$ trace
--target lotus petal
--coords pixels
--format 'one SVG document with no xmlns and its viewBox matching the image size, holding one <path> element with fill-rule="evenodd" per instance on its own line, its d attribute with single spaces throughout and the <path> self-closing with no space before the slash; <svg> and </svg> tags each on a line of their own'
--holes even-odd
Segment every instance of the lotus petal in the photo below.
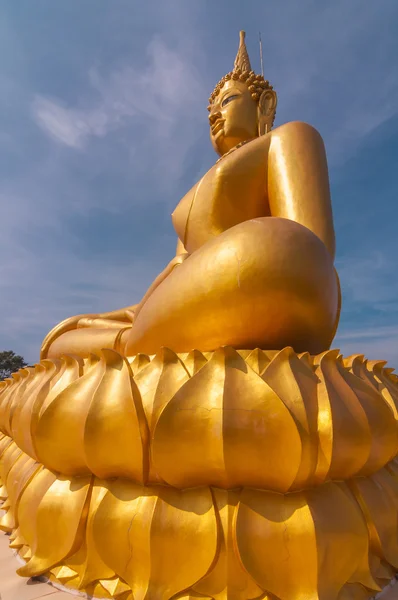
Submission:
<svg viewBox="0 0 398 600">
<path fill-rule="evenodd" d="M 56 475 L 42 466 L 39 471 L 35 474 L 23 492 L 19 502 L 17 515 L 21 534 L 29 547 L 35 548 L 37 544 L 37 534 L 36 523 L 38 507 L 48 489 L 56 480 Z"/>
<path fill-rule="evenodd" d="M 161 412 L 173 396 L 190 377 L 187 369 L 177 355 L 171 350 L 167 348 L 163 348 L 150 363 L 135 376 L 135 381 L 139 389 L 141 395 L 142 401 L 150 431 L 152 433 Z"/>
<path fill-rule="evenodd" d="M 295 480 L 291 489 L 298 489 L 313 484 L 318 455 L 317 406 L 317 388 L 319 381 L 309 364 L 304 360 L 300 360 L 291 348 L 287 348 L 277 353 L 266 367 L 262 374 L 264 380 L 287 407 L 294 418 L 301 439 L 302 447 L 301 463 Z"/>
<path fill-rule="evenodd" d="M 75 555 L 71 556 L 67 559 L 68 565 L 73 568 L 79 577 L 77 583 L 79 589 L 85 589 L 91 584 L 100 580 L 112 579 L 115 575 L 114 570 L 105 564 L 98 552 L 96 546 L 93 536 L 93 525 L 95 516 L 98 509 L 108 490 L 107 487 L 103 486 L 101 480 L 95 479 L 93 484 L 88 513 L 85 537 L 84 543 Z"/>
<path fill-rule="evenodd" d="M 99 507 L 94 518 L 93 534 L 97 549 L 103 561 L 132 588 L 134 600 L 141 600 L 155 597 L 164 600 L 168 600 L 176 594 L 190 587 L 205 575 L 214 560 L 217 548 L 217 527 L 215 513 L 210 490 L 206 488 L 182 491 L 160 486 L 142 487 L 126 480 L 118 480 L 108 483 L 108 492 Z"/>
<path fill-rule="evenodd" d="M 316 372 L 321 382 L 318 391 L 318 421 L 319 443 L 318 463 L 316 473 L 316 479 L 319 483 L 328 479 L 347 479 L 358 473 L 365 465 L 370 453 L 371 435 L 366 414 L 357 397 L 346 380 L 345 372 L 339 368 L 337 359 L 338 351 L 334 350 L 326 352 L 320 357 L 319 366 Z"/>
<path fill-rule="evenodd" d="M 398 569 L 398 525 L 397 521 L 398 501 L 398 483 L 395 477 L 390 474 L 385 468 L 378 473 L 366 478 L 355 478 L 350 483 L 350 487 L 355 495 L 361 507 L 367 523 L 369 532 L 370 544 L 371 548 L 379 558 L 384 559 Z"/>
<path fill-rule="evenodd" d="M 85 525 L 88 508 L 87 500 L 89 496 L 91 477 L 84 477 L 71 479 L 60 477 L 54 481 L 44 494 L 38 506 L 34 520 L 35 542 L 32 547 L 32 556 L 28 563 L 16 571 L 21 575 L 27 577 L 41 575 L 78 549 L 83 542 Z"/>
<path fill-rule="evenodd" d="M 226 347 L 216 351 L 206 365 L 180 388 L 161 414 L 154 432 L 152 453 L 154 470 L 169 484 L 181 488 L 204 485 L 229 488 L 251 485 L 285 491 L 291 486 L 297 475 L 301 459 L 301 440 L 292 416 L 286 407 L 265 381 L 250 368 L 234 349 Z"/>
<path fill-rule="evenodd" d="M 37 422 L 37 418 L 42 404 L 45 400 L 51 387 L 51 383 L 61 369 L 61 361 L 57 360 L 53 361 L 48 360 L 44 360 L 35 366 L 35 372 L 30 385 L 26 389 L 21 401 L 16 408 L 13 418 L 12 427 L 12 433 L 16 442 L 27 454 L 38 460 L 37 454 L 33 444 L 32 434 Z"/>
<path fill-rule="evenodd" d="M 220 525 L 219 538 L 219 547 L 217 560 L 210 572 L 193 587 L 194 591 L 216 600 L 226 600 L 230 598 L 237 600 L 248 600 L 257 599 L 265 593 L 256 583 L 244 568 L 236 551 L 234 540 L 234 532 L 236 513 L 240 495 L 240 491 L 229 491 L 218 489 L 213 489 L 214 502 L 217 510 Z"/>
<path fill-rule="evenodd" d="M 102 350 L 102 359 L 98 366 L 94 367 L 92 371 L 102 368 L 103 372 L 102 380 L 94 393 L 86 418 L 84 436 L 84 451 L 88 467 L 98 478 L 125 477 L 142 484 L 146 480 L 148 471 L 149 439 L 149 432 L 138 389 L 134 381 L 128 362 L 119 354 L 111 350 Z"/>
<path fill-rule="evenodd" d="M 236 542 L 241 561 L 246 569 L 261 587 L 283 600 L 294 598 L 310 598 L 324 600 L 335 598 L 345 583 L 359 583 L 373 590 L 381 589 L 372 578 L 368 564 L 368 534 L 362 515 L 355 500 L 343 485 L 329 483 L 307 492 L 298 492 L 282 495 L 276 493 L 249 489 L 243 490 L 236 519 Z"/>
</svg>

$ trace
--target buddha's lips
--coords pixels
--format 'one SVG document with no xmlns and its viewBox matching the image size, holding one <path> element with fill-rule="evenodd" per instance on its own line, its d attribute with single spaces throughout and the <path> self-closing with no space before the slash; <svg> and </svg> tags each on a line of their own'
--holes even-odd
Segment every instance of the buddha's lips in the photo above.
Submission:
<svg viewBox="0 0 398 600">
<path fill-rule="evenodd" d="M 212 135 L 216 135 L 223 127 L 225 120 L 223 119 L 217 119 L 217 121 L 212 125 L 211 129 Z"/>
</svg>

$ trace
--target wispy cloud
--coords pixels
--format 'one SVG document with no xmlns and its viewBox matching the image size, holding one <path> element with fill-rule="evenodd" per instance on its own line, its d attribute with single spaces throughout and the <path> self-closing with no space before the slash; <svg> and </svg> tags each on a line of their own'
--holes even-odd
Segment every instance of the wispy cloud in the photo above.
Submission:
<svg viewBox="0 0 398 600">
<path fill-rule="evenodd" d="M 1 224 L 0 248 L 3 258 L 0 271 L 2 281 L 1 312 L 9 317 L 1 323 L 2 342 L 25 354 L 29 360 L 37 359 L 41 339 L 54 324 L 71 314 L 109 310 L 138 301 L 155 274 L 168 260 L 167 256 L 152 257 L 149 251 L 155 233 L 148 230 L 145 245 L 129 259 L 111 248 L 100 256 L 84 256 L 79 248 L 81 244 L 70 225 L 77 218 L 88 226 L 91 218 L 102 211 L 128 216 L 120 220 L 120 232 L 128 230 L 128 218 L 133 218 L 134 202 L 150 202 L 167 197 L 167 189 L 175 185 L 182 172 L 184 155 L 200 134 L 193 113 L 207 92 L 189 57 L 168 46 L 160 36 L 154 36 L 146 46 L 146 60 L 141 68 L 132 66 L 127 56 L 114 67 L 88 69 L 87 84 L 74 104 L 42 94 L 35 94 L 30 105 L 30 113 L 35 123 L 48 138 L 50 145 L 44 146 L 22 175 L 3 179 L 0 191 L 0 202 L 8 204 L 7 221 Z M 105 168 L 111 173 L 119 168 L 112 153 L 120 153 L 119 144 L 123 147 L 126 170 L 123 177 L 126 182 L 145 184 L 141 190 L 135 189 L 127 207 L 125 195 L 118 189 L 110 202 L 95 182 Z M 84 160 L 88 180 L 86 185 L 72 174 L 80 172 L 79 160 Z M 104 136 L 110 136 L 105 150 L 99 145 Z M 148 168 L 153 167 L 153 176 L 148 178 Z M 93 238 L 101 232 L 90 231 Z M 157 245 L 161 240 L 163 234 L 157 236 Z M 111 137 L 119 131 L 117 139 Z"/>
<path fill-rule="evenodd" d="M 395 277 L 395 256 L 386 254 L 380 250 L 375 250 L 365 257 L 351 256 L 340 260 L 337 264 L 343 291 L 343 318 L 334 341 L 333 345 L 339 347 L 345 355 L 354 354 L 364 354 L 367 358 L 375 360 L 387 360 L 391 366 L 398 366 L 398 327 L 397 323 L 398 309 L 398 284 Z"/>
<path fill-rule="evenodd" d="M 386 326 L 343 330 L 338 333 L 332 347 L 338 347 L 346 357 L 353 354 L 361 354 L 370 360 L 384 360 L 388 362 L 388 366 L 396 368 L 398 364 L 398 328 L 395 324 L 391 326 Z"/>
<path fill-rule="evenodd" d="M 73 148 L 81 148 L 90 136 L 95 136 L 100 137 L 104 135 L 108 132 L 111 120 L 110 115 L 99 109 L 88 110 L 84 111 L 76 109 L 66 108 L 58 101 L 38 95 L 33 102 L 33 113 L 37 124 L 55 140 Z"/>
<path fill-rule="evenodd" d="M 339 340 L 347 341 L 358 340 L 366 340 L 383 339 L 393 337 L 398 341 L 398 326 L 394 325 L 390 326 L 372 327 L 363 329 L 351 330 L 342 331 L 338 336 Z M 398 342 L 396 342 L 397 353 L 398 351 Z"/>
<path fill-rule="evenodd" d="M 395 276 L 396 264 L 396 258 L 393 253 L 389 255 L 380 250 L 374 250 L 367 256 L 351 256 L 339 259 L 336 264 L 339 274 L 345 297 L 355 305 L 366 305 L 375 308 L 386 303 L 393 302 L 398 306 L 398 282 Z"/>
<path fill-rule="evenodd" d="M 181 156 L 170 153 L 170 146 L 177 151 L 178 143 L 183 142 L 189 146 L 198 135 L 197 119 L 198 109 L 205 99 L 207 90 L 203 84 L 203 78 L 187 57 L 168 47 L 160 37 L 156 36 L 149 43 L 146 50 L 147 64 L 143 70 L 126 64 L 104 75 L 98 68 L 91 68 L 88 74 L 88 81 L 91 87 L 91 97 L 96 91 L 96 98 L 89 103 L 83 97 L 80 102 L 86 106 L 64 106 L 63 101 L 40 95 L 35 96 L 32 105 L 33 118 L 43 131 L 59 142 L 73 148 L 82 148 L 93 138 L 105 136 L 110 132 L 123 127 L 145 124 L 145 137 L 139 142 L 152 146 L 153 151 L 165 150 L 164 154 L 177 163 Z"/>
<path fill-rule="evenodd" d="M 325 139 L 330 163 L 334 166 L 343 164 L 356 150 L 366 136 L 398 112 L 398 82 L 395 65 L 396 46 L 394 28 L 398 15 L 397 6 L 394 0 L 387 0 L 380 4 L 368 3 L 356 0 L 317 4 L 310 0 L 304 0 L 300 3 L 288 2 L 288 12 L 285 4 L 279 4 L 263 10 L 272 22 L 272 27 L 267 30 L 267 46 L 270 51 L 269 68 L 280 92 L 279 113 L 311 122 L 319 128 Z"/>
</svg>

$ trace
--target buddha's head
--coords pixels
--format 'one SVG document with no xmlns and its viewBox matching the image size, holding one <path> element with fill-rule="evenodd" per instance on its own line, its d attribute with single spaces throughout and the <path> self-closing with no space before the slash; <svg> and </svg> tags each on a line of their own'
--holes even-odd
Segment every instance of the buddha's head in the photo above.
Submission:
<svg viewBox="0 0 398 600">
<path fill-rule="evenodd" d="M 217 85 L 209 100 L 209 107 L 210 137 L 214 149 L 221 155 L 229 151 L 238 144 L 262 135 L 271 130 L 275 116 L 277 101 L 277 96 L 271 85 L 261 75 L 257 75 L 252 71 L 245 43 L 245 33 L 240 31 L 240 44 L 233 71 L 224 76 Z"/>
</svg>

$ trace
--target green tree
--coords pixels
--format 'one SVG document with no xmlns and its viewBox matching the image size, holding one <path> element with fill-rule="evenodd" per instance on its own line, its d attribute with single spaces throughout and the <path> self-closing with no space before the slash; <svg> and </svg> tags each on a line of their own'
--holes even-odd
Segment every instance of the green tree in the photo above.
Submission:
<svg viewBox="0 0 398 600">
<path fill-rule="evenodd" d="M 22 356 L 15 354 L 13 351 L 10 350 L 6 351 L 0 351 L 0 381 L 10 377 L 11 373 L 15 372 L 22 368 L 27 366 L 27 364 Z"/>
</svg>

